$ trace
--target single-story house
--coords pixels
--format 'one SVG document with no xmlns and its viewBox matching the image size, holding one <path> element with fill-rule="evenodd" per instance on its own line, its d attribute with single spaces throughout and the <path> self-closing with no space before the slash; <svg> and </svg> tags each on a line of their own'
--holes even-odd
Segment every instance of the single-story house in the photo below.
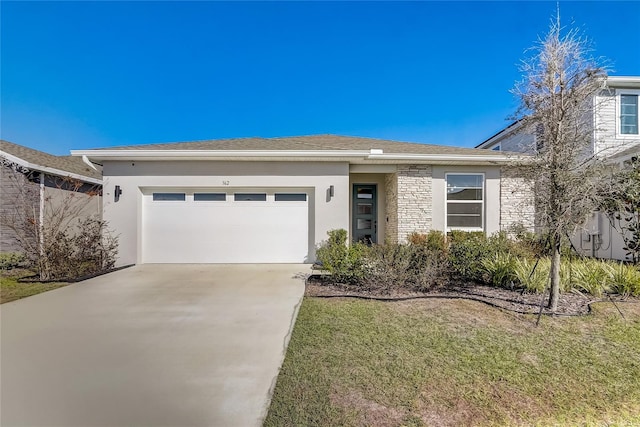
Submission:
<svg viewBox="0 0 640 427">
<path fill-rule="evenodd" d="M 310 263 L 315 260 L 315 250 L 331 229 L 347 229 L 352 240 L 377 243 L 405 241 L 409 233 L 457 229 L 484 231 L 489 234 L 520 224 L 532 229 L 533 214 L 527 189 L 522 180 L 505 169 L 510 160 L 508 153 L 474 149 L 332 135 L 315 135 L 283 138 L 245 138 L 172 143 L 71 151 L 73 155 L 102 166 L 104 183 L 103 217 L 119 237 L 119 264 L 158 263 Z"/>
<path fill-rule="evenodd" d="M 0 139 L 0 198 L 2 202 L 0 208 L 0 252 L 21 252 L 23 248 L 19 239 L 36 238 L 38 226 L 53 216 L 60 217 L 60 205 L 69 204 L 70 194 L 78 195 L 78 199 L 87 199 L 75 204 L 72 214 L 101 216 L 100 194 L 102 183 L 102 176 L 100 168 L 83 162 L 81 158 L 69 156 L 57 156 L 6 141 Z M 76 219 L 67 215 L 68 220 Z"/>
</svg>

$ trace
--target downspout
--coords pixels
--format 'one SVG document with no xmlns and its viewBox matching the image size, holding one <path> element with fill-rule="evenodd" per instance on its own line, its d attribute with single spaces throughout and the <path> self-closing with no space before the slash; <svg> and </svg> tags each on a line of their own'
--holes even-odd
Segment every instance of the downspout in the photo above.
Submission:
<svg viewBox="0 0 640 427">
<path fill-rule="evenodd" d="M 42 171 L 39 176 L 39 225 L 38 223 L 39 231 L 39 249 L 41 260 L 43 260 L 45 255 L 44 250 L 44 214 L 45 192 L 45 175 Z"/>
</svg>

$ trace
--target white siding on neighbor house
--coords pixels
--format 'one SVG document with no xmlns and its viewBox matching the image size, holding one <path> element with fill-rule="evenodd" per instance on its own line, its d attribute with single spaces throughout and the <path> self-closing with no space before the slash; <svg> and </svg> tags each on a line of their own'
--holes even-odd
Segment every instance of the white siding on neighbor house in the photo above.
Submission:
<svg viewBox="0 0 640 427">
<path fill-rule="evenodd" d="M 112 228 L 119 231 L 119 252 L 118 265 L 134 264 L 142 262 L 143 198 L 142 188 L 218 188 L 222 187 L 239 188 L 307 188 L 313 190 L 309 202 L 309 245 L 308 261 L 315 260 L 315 246 L 327 238 L 327 231 L 338 228 L 349 229 L 350 218 L 349 205 L 349 165 L 345 162 L 240 162 L 208 161 L 158 161 L 154 162 L 104 161 L 104 217 Z M 114 202 L 114 189 L 117 184 L 123 192 L 118 202 Z M 329 188 L 334 185 L 334 197 L 329 197 Z"/>
<path fill-rule="evenodd" d="M 595 129 L 594 150 L 605 158 L 612 157 L 621 151 L 626 150 L 633 146 L 637 146 L 640 155 L 640 135 L 621 135 L 619 132 L 619 94 L 626 93 L 640 94 L 640 90 L 632 90 L 616 89 L 601 92 L 594 100 L 594 104 L 596 109 L 595 120 Z"/>
<path fill-rule="evenodd" d="M 491 145 L 485 148 L 489 150 L 493 149 L 495 146 L 500 145 L 500 151 L 521 152 L 531 153 L 535 147 L 535 139 L 534 135 L 516 131 L 496 141 Z"/>
</svg>

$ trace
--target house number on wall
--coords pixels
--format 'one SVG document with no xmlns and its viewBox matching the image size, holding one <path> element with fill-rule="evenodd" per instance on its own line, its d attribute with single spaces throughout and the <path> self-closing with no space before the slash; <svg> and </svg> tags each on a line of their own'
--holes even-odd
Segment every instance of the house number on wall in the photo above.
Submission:
<svg viewBox="0 0 640 427">
<path fill-rule="evenodd" d="M 222 185 L 227 186 L 231 185 L 230 184 L 230 181 L 228 180 L 222 180 Z"/>
</svg>

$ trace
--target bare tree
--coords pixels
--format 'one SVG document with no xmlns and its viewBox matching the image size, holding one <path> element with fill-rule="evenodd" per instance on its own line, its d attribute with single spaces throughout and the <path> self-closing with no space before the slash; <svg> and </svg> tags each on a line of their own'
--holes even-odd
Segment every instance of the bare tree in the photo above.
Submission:
<svg viewBox="0 0 640 427">
<path fill-rule="evenodd" d="M 555 312 L 558 303 L 560 288 L 561 245 L 563 240 L 574 233 L 579 225 L 583 224 L 590 212 L 596 208 L 597 177 L 600 167 L 591 150 L 594 132 L 593 118 L 594 110 L 593 100 L 606 78 L 606 70 L 590 53 L 589 42 L 574 29 L 566 31 L 561 26 L 559 17 L 551 23 L 548 34 L 530 50 L 532 54 L 520 64 L 524 79 L 516 85 L 512 92 L 519 98 L 521 104 L 515 116 L 522 121 L 524 130 L 537 136 L 532 160 L 518 164 L 520 171 L 533 183 L 536 195 L 535 199 L 537 227 L 548 235 L 550 244 L 553 250 L 550 278 L 551 287 L 548 308 Z"/>
<path fill-rule="evenodd" d="M 0 158 L 0 165 L 3 169 L 3 197 L 11 197 L 11 201 L 4 201 L 0 213 L 0 224 L 5 231 L 9 230 L 12 236 L 34 270 L 38 273 L 40 280 L 74 278 L 87 274 L 95 273 L 113 266 L 117 249 L 117 239 L 111 236 L 106 227 L 106 223 L 98 217 L 98 200 L 100 190 L 99 186 L 88 184 L 76 179 L 42 174 L 16 164 L 4 158 Z"/>
</svg>

